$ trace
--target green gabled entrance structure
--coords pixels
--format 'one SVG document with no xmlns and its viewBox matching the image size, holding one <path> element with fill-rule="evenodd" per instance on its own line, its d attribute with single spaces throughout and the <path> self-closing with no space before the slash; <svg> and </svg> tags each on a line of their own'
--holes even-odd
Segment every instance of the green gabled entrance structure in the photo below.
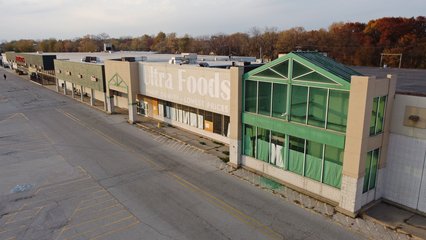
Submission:
<svg viewBox="0 0 426 240">
<path fill-rule="evenodd" d="M 384 122 L 384 112 L 378 113 L 373 104 L 375 98 L 390 99 L 382 96 L 395 94 L 392 87 L 396 79 L 379 79 L 364 76 L 348 67 L 335 61 L 321 53 L 315 52 L 298 52 L 290 53 L 243 75 L 240 99 L 241 107 L 240 116 L 241 128 L 237 139 L 231 142 L 231 149 L 238 149 L 242 155 L 235 160 L 231 159 L 231 164 L 241 165 L 269 176 L 295 188 L 329 200 L 349 213 L 355 213 L 362 205 L 360 198 L 375 198 L 379 195 L 362 192 L 364 182 L 371 182 L 373 190 L 378 179 L 379 159 L 372 164 L 366 163 L 369 151 L 375 151 L 386 142 L 385 130 L 376 136 L 369 136 L 370 123 L 373 118 L 380 119 L 382 127 Z M 365 176 L 370 179 L 364 181 Z"/>
</svg>

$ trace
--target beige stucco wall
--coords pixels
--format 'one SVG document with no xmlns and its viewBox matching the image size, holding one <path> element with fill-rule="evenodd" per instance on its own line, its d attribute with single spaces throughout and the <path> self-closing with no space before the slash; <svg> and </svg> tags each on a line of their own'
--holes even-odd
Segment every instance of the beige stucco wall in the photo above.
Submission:
<svg viewBox="0 0 426 240">
<path fill-rule="evenodd" d="M 139 94 L 188 106 L 224 115 L 229 116 L 230 112 L 230 107 L 231 69 L 226 69 L 200 67 L 195 65 L 176 65 L 165 63 L 155 63 L 139 62 L 139 77 L 140 85 Z"/>
<path fill-rule="evenodd" d="M 395 93 L 396 80 L 396 76 L 389 76 L 383 79 L 376 79 L 375 77 L 361 76 L 353 76 L 351 82 L 351 87 L 349 103 L 348 116 L 343 171 L 344 175 L 356 178 L 360 178 L 364 175 L 365 167 L 365 159 L 367 152 L 375 149 L 381 147 L 382 151 L 380 162 L 382 167 L 385 165 L 386 155 L 389 138 L 389 134 L 393 101 Z M 385 114 L 385 120 L 383 133 L 373 136 L 369 136 L 369 129 L 374 97 L 387 96 L 387 100 Z"/>
<path fill-rule="evenodd" d="M 128 121 L 132 123 L 135 121 L 136 115 L 136 97 L 139 90 L 139 71 L 137 62 L 130 62 L 122 61 L 110 60 L 105 62 L 105 69 L 106 89 L 108 112 L 114 112 L 112 105 L 122 108 L 128 109 L 129 118 Z M 111 90 L 117 91 L 125 94 L 119 97 L 115 96 L 111 96 L 112 94 Z M 127 93 L 127 102 L 125 98 L 126 98 Z"/>
<path fill-rule="evenodd" d="M 366 158 L 368 152 L 381 147 L 379 165 L 379 169 L 384 168 L 386 161 L 389 138 L 390 124 L 390 119 L 395 91 L 396 81 L 396 77 L 390 75 L 386 78 L 382 79 L 377 79 L 373 76 L 353 76 L 351 80 L 351 86 L 349 103 L 347 127 L 342 177 L 341 197 L 339 207 L 345 211 L 351 213 L 355 213 L 364 205 L 373 200 L 381 197 L 384 182 L 383 179 L 383 171 L 379 171 L 376 186 L 373 190 L 363 194 L 362 189 L 364 179 Z M 388 96 L 386 105 L 384 126 L 383 133 L 374 136 L 370 136 L 369 130 L 374 97 Z"/>
</svg>

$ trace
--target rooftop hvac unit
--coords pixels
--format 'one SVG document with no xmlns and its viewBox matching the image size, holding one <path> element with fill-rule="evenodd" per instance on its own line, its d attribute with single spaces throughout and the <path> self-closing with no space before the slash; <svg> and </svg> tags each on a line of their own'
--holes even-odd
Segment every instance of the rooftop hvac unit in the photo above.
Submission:
<svg viewBox="0 0 426 240">
<path fill-rule="evenodd" d="M 100 62 L 100 59 L 98 57 L 94 56 L 87 56 L 85 57 L 80 61 L 90 63 L 95 63 Z"/>
</svg>

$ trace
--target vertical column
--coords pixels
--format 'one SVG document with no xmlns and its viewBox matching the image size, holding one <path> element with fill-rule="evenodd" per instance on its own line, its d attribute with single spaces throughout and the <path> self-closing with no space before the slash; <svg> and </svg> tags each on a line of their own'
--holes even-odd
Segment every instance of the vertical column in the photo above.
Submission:
<svg viewBox="0 0 426 240">
<path fill-rule="evenodd" d="M 129 117 L 128 122 L 132 124 L 136 121 L 136 103 L 134 102 L 130 103 L 129 103 L 128 107 Z"/>
<path fill-rule="evenodd" d="M 59 93 L 60 92 L 59 87 L 59 79 L 57 78 L 55 78 L 56 86 L 56 91 Z"/>
<path fill-rule="evenodd" d="M 384 120 L 384 125 L 381 142 L 380 155 L 379 164 L 378 166 L 377 177 L 375 195 L 375 199 L 379 199 L 383 196 L 386 183 L 385 180 L 386 163 L 390 134 L 390 127 L 391 123 L 392 109 L 394 104 L 394 100 L 396 88 L 397 76 L 393 75 L 387 75 L 388 85 L 387 92 L 387 96 Z"/>
<path fill-rule="evenodd" d="M 229 136 L 230 140 L 229 151 L 230 155 L 230 159 L 229 164 L 234 167 L 238 168 L 241 164 L 241 151 L 242 153 L 241 144 L 241 135 L 242 123 L 241 119 L 242 111 L 242 94 L 243 80 L 242 82 L 243 69 L 239 67 L 233 67 L 229 70 L 231 71 L 230 88 L 230 98 L 229 102 L 230 108 L 230 134 Z"/>
<path fill-rule="evenodd" d="M 108 95 L 104 92 L 103 96 L 104 94 L 104 111 L 108 112 L 108 103 L 107 103 L 109 99 L 110 98 L 106 96 Z"/>
<path fill-rule="evenodd" d="M 83 90 L 83 86 L 80 86 L 80 94 L 81 92 L 80 98 L 81 102 L 84 102 L 84 96 L 83 92 L 84 94 Z"/>
<path fill-rule="evenodd" d="M 73 99 L 75 97 L 75 93 L 74 89 L 75 91 L 75 87 L 74 83 L 71 83 L 71 88 L 72 90 L 71 95 Z"/>
<path fill-rule="evenodd" d="M 91 87 L 90 92 L 90 105 L 93 106 L 94 106 L 95 98 L 94 94 L 95 94 L 94 88 L 93 90 Z"/>
<path fill-rule="evenodd" d="M 67 90 L 66 81 L 62 81 L 64 82 L 63 85 L 64 83 L 63 87 L 64 85 L 63 90 L 64 95 L 67 95 Z"/>
<path fill-rule="evenodd" d="M 113 94 L 111 97 L 111 95 L 107 95 L 106 97 L 107 107 L 107 111 L 110 115 L 111 114 L 114 112 L 114 98 Z"/>
<path fill-rule="evenodd" d="M 363 177 L 365 170 L 365 159 L 368 148 L 369 132 L 370 118 L 372 107 L 372 101 L 374 93 L 374 85 L 375 77 L 356 76 L 352 76 L 349 101 L 347 125 L 345 146 L 343 166 L 341 190 L 341 199 L 338 208 L 343 212 L 349 215 L 355 215 L 362 206 Z"/>
</svg>

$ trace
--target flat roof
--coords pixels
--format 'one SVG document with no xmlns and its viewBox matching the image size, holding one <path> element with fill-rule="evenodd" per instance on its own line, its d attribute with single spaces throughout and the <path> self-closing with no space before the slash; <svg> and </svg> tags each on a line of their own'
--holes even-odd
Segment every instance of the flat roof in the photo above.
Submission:
<svg viewBox="0 0 426 240">
<path fill-rule="evenodd" d="M 391 68 L 369 67 L 364 67 L 354 66 L 350 67 L 357 71 L 365 75 L 370 76 L 375 76 L 378 78 L 385 78 L 388 74 L 397 75 L 397 81 L 396 92 L 400 94 L 412 95 L 421 96 L 426 96 L 426 69 L 409 69 Z"/>
<path fill-rule="evenodd" d="M 106 60 L 120 59 L 123 57 L 145 57 L 148 59 L 144 62 L 167 62 L 173 57 L 182 57 L 182 54 L 159 54 L 154 52 L 138 51 L 118 51 L 114 52 L 56 52 L 42 53 L 48 55 L 56 55 L 58 60 L 66 60 L 76 62 L 81 62 L 81 59 L 87 56 L 98 57 L 100 61 L 98 64 L 102 64 Z M 197 62 L 207 62 L 210 67 L 219 66 L 228 66 L 232 65 L 232 62 L 240 62 L 239 60 L 246 58 L 250 58 L 255 59 L 255 57 L 237 56 L 232 56 L 232 60 L 228 56 L 214 55 L 197 55 Z"/>
</svg>

